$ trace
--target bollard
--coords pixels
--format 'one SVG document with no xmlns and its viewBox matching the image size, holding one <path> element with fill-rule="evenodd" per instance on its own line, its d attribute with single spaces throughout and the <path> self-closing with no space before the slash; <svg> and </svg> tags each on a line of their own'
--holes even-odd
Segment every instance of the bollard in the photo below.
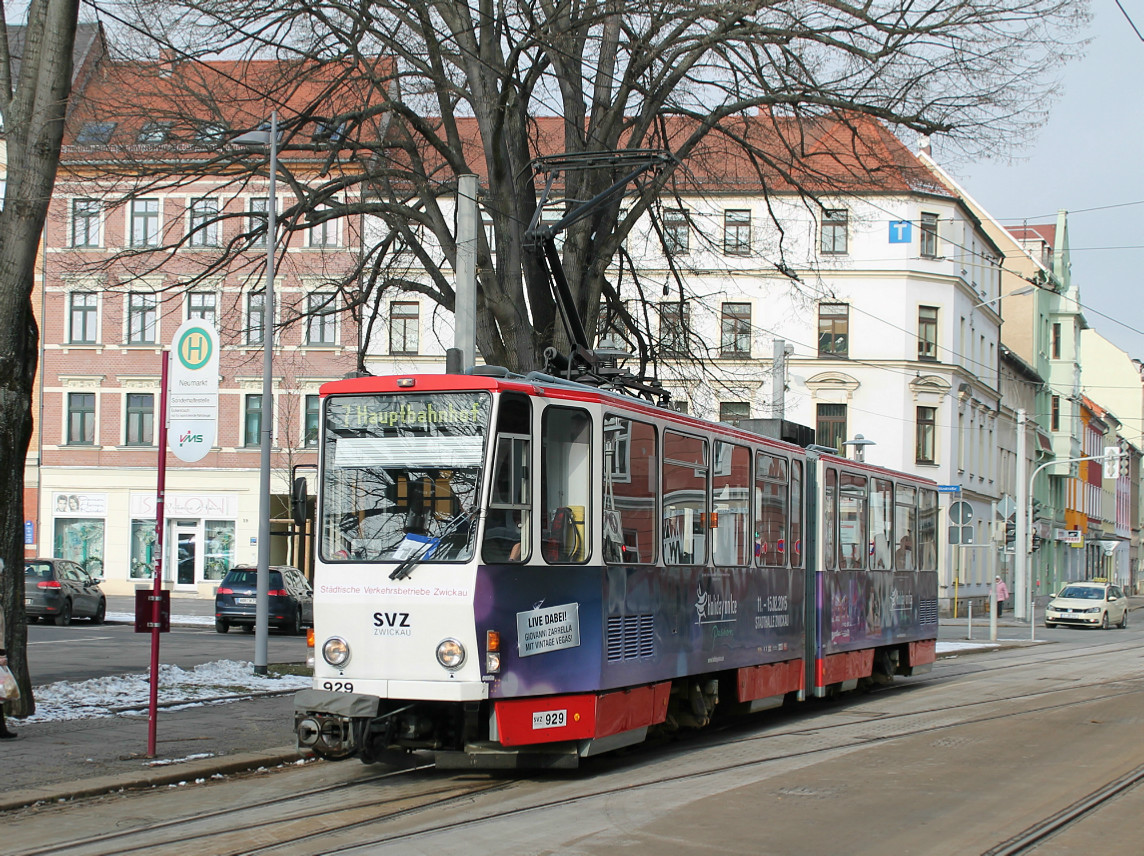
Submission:
<svg viewBox="0 0 1144 856">
<path fill-rule="evenodd" d="M 967 600 L 967 639 L 972 641 L 972 610 L 973 600 Z"/>
</svg>

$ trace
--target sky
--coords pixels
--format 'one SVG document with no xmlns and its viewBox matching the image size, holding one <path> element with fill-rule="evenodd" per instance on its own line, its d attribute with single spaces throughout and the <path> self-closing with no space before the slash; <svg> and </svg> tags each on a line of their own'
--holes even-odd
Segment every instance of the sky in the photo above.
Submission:
<svg viewBox="0 0 1144 856">
<path fill-rule="evenodd" d="M 1144 155 L 1144 42 L 1114 0 L 1092 0 L 1091 41 L 1084 57 L 1063 68 L 1060 93 L 1048 121 L 1026 149 L 1009 153 L 1011 160 L 950 164 L 947 169 L 994 218 L 1007 226 L 1029 223 L 1055 223 L 1058 209 L 1067 209 L 1073 280 L 1080 287 L 1080 299 L 1089 325 L 1132 357 L 1144 358 Z M 1119 0 L 1133 23 L 1144 33 L 1144 0 Z"/>
</svg>

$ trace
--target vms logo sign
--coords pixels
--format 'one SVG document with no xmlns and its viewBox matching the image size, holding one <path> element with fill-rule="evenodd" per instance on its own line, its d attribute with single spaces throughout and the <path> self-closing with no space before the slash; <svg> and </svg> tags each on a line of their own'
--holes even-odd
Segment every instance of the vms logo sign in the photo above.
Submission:
<svg viewBox="0 0 1144 856">
<path fill-rule="evenodd" d="M 199 444 L 204 442 L 204 435 L 192 433 L 188 431 L 178 436 L 177 442 L 180 447 L 186 446 L 188 444 Z"/>
</svg>

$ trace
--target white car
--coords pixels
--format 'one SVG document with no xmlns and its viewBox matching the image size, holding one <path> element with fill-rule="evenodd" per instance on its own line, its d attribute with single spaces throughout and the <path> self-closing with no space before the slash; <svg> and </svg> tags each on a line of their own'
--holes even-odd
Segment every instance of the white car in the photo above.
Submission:
<svg viewBox="0 0 1144 856">
<path fill-rule="evenodd" d="M 1051 628 L 1061 625 L 1109 628 L 1113 623 L 1122 628 L 1128 627 L 1128 598 L 1118 586 L 1099 580 L 1069 582 L 1054 597 L 1045 609 L 1045 626 Z"/>
</svg>

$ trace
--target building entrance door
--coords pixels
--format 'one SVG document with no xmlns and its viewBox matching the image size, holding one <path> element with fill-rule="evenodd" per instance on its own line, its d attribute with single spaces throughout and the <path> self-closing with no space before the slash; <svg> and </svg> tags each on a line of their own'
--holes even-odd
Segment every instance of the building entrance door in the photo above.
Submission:
<svg viewBox="0 0 1144 856">
<path fill-rule="evenodd" d="M 172 524 L 173 565 L 175 572 L 175 583 L 179 586 L 194 586 L 196 579 L 196 567 L 198 556 L 198 522 L 191 520 L 174 520 Z"/>
</svg>

